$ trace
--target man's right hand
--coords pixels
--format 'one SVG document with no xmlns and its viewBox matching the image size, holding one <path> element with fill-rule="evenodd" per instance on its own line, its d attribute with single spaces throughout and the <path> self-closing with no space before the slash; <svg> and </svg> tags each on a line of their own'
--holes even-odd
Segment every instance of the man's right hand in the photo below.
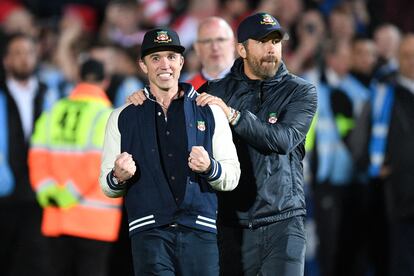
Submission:
<svg viewBox="0 0 414 276">
<path fill-rule="evenodd" d="M 139 90 L 140 91 L 135 92 L 127 97 L 126 103 L 129 103 L 135 105 L 135 106 L 142 105 L 146 99 L 146 97 L 143 89 Z"/>
<path fill-rule="evenodd" d="M 124 152 L 117 156 L 117 157 L 114 164 L 114 175 L 120 183 L 128 180 L 129 179 L 135 174 L 136 170 L 136 166 L 131 154 L 127 153 L 128 152 Z"/>
<path fill-rule="evenodd" d="M 231 111 L 229 107 L 224 102 L 221 98 L 211 95 L 207 93 L 203 92 L 196 98 L 196 102 L 198 106 L 212 105 L 216 105 L 218 106 L 222 109 L 225 114 L 228 119 Z"/>
</svg>

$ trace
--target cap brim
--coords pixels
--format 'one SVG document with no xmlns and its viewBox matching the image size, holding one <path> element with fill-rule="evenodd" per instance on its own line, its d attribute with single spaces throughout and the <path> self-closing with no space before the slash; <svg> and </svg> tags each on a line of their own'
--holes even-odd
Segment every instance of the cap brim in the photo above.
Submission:
<svg viewBox="0 0 414 276">
<path fill-rule="evenodd" d="M 284 29 L 280 29 L 278 30 L 273 30 L 268 32 L 264 35 L 259 38 L 259 39 L 263 39 L 273 35 L 276 34 L 283 39 L 280 40 L 289 40 L 289 35 Z"/>
<path fill-rule="evenodd" d="M 143 58 L 148 55 L 156 52 L 165 51 L 173 51 L 181 54 L 185 51 L 185 47 L 177 45 L 165 45 L 163 46 L 155 47 L 145 50 L 141 52 L 141 58 Z"/>
</svg>

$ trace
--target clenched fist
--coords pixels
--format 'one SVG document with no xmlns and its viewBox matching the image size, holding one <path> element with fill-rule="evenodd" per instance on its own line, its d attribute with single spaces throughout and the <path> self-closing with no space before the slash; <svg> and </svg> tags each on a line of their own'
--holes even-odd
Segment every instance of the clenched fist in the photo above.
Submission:
<svg viewBox="0 0 414 276">
<path fill-rule="evenodd" d="M 188 163 L 191 170 L 197 173 L 203 173 L 207 172 L 210 168 L 211 163 L 209 155 L 203 146 L 193 146 L 188 159 Z"/>
<path fill-rule="evenodd" d="M 114 164 L 114 175 L 117 179 L 119 182 L 123 182 L 129 179 L 135 174 L 136 170 L 136 166 L 131 154 L 127 153 L 128 152 L 124 152 L 117 156 L 117 157 Z"/>
</svg>

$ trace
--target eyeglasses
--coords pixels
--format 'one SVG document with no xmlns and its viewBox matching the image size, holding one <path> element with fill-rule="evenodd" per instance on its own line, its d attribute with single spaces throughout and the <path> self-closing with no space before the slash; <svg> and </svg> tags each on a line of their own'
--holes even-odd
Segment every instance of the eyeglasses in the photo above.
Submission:
<svg viewBox="0 0 414 276">
<path fill-rule="evenodd" d="M 229 40 L 229 38 L 219 37 L 220 38 L 210 39 L 205 39 L 197 40 L 197 42 L 203 45 L 207 45 L 210 46 L 214 44 L 214 43 L 218 45 L 222 45 L 224 43 Z"/>
</svg>

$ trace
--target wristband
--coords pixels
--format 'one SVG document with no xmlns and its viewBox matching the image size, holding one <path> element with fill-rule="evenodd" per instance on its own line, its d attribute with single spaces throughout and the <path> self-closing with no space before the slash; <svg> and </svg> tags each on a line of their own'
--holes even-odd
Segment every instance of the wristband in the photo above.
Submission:
<svg viewBox="0 0 414 276">
<path fill-rule="evenodd" d="M 232 108 L 230 108 L 230 113 L 227 119 L 228 119 L 229 123 L 234 126 L 237 122 L 240 116 L 240 112 Z"/>
<path fill-rule="evenodd" d="M 230 122 L 233 117 L 236 110 L 230 107 L 229 108 L 230 112 L 228 116 L 227 117 L 228 121 Z"/>
<path fill-rule="evenodd" d="M 127 181 L 120 181 L 118 177 L 115 175 L 115 171 L 113 168 L 111 173 L 112 181 L 117 185 L 121 185 L 125 183 Z"/>
<path fill-rule="evenodd" d="M 231 125 L 235 125 L 237 123 L 240 113 L 239 111 L 235 110 L 235 109 L 230 107 L 230 112 L 228 118 L 227 116 L 228 121 Z"/>
</svg>

